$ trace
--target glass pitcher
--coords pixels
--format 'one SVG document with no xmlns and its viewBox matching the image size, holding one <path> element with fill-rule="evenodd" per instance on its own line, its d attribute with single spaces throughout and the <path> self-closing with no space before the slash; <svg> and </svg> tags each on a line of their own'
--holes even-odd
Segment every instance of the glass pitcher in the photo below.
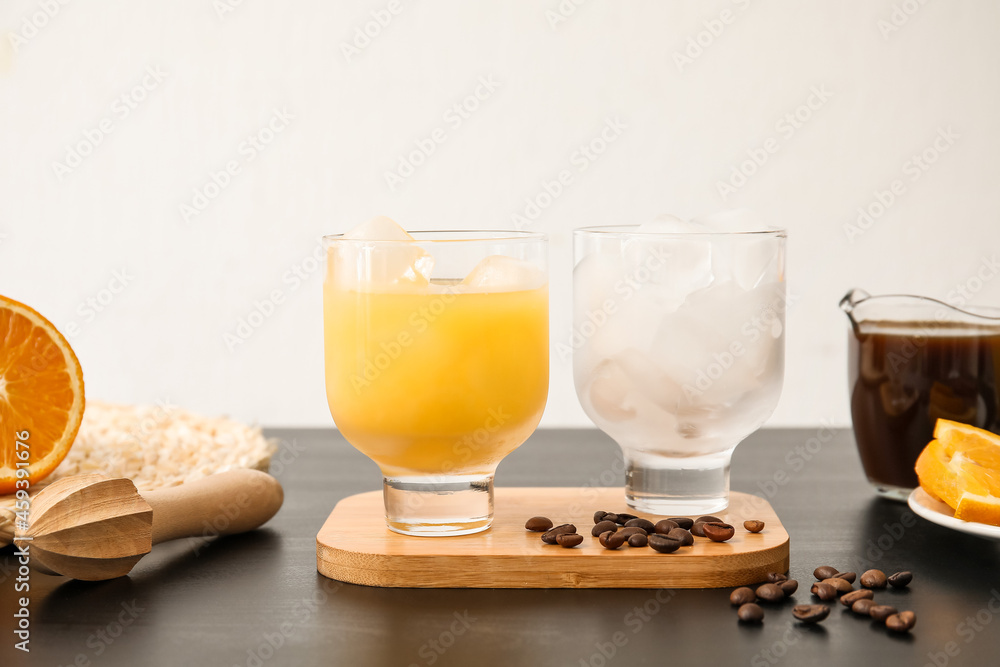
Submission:
<svg viewBox="0 0 1000 667">
<path fill-rule="evenodd" d="M 866 475 L 880 495 L 903 501 L 918 483 L 914 468 L 915 460 L 933 436 L 934 424 L 939 417 L 1000 433 L 1000 397 L 997 390 L 1000 377 L 1000 308 L 959 308 L 931 298 L 902 295 L 871 296 L 862 290 L 853 289 L 839 302 L 852 324 L 849 339 L 849 392 L 854 434 Z"/>
</svg>

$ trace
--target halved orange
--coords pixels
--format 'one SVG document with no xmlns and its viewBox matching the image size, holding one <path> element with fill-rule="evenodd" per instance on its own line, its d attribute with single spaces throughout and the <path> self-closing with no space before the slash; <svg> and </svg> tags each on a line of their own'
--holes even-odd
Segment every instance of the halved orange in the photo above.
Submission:
<svg viewBox="0 0 1000 667">
<path fill-rule="evenodd" d="M 0 295 L 0 494 L 11 494 L 18 488 L 16 481 L 26 479 L 31 485 L 47 477 L 66 456 L 79 430 L 85 403 L 82 368 L 70 345 L 50 322 L 30 307 Z M 27 463 L 28 477 L 17 478 L 18 463 Z"/>
<path fill-rule="evenodd" d="M 1000 436 L 972 426 L 940 418 L 935 425 L 934 438 L 919 456 L 915 467 L 921 485 L 929 494 L 940 499 L 954 509 L 957 518 L 1000 525 Z"/>
</svg>

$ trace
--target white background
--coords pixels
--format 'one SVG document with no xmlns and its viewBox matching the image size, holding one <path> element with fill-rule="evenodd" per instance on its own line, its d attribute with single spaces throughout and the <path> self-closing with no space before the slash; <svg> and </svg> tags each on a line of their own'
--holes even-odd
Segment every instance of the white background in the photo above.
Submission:
<svg viewBox="0 0 1000 667">
<path fill-rule="evenodd" d="M 29 303 L 69 334 L 83 364 L 89 397 L 129 402 L 167 400 L 195 410 L 274 425 L 331 425 L 323 384 L 321 277 L 309 259 L 320 235 L 342 231 L 377 213 L 392 216 L 411 229 L 504 227 L 562 170 L 571 169 L 573 181 L 528 227 L 550 234 L 552 345 L 570 336 L 571 228 L 585 225 L 639 222 L 661 211 L 688 215 L 730 207 L 749 207 L 790 232 L 786 389 L 771 424 L 847 423 L 846 321 L 836 302 L 853 285 L 874 293 L 907 292 L 944 298 L 971 279 L 975 303 L 1000 305 L 1000 280 L 974 278 L 1000 249 L 1000 123 L 1000 4 L 991 0 L 685 1 L 580 2 L 406 2 L 395 16 L 386 13 L 387 2 L 233 1 L 229 12 L 222 0 L 51 2 L 51 19 L 39 13 L 46 2 L 4 1 L 0 10 L 0 112 L 0 293 Z M 553 353 L 550 396 L 544 426 L 588 425 L 573 391 L 570 362 Z M 446 138 L 413 174 L 391 190 L 384 176 L 438 127 Z M 223 337 L 276 289 L 283 301 L 246 341 L 231 350 Z M 845 230 L 896 178 L 906 189 L 863 234 L 851 237 Z M 772 136 L 778 150 L 725 199 L 717 186 Z M 207 207 L 186 221 L 180 210 L 231 160 L 240 168 Z M 583 172 L 573 153 L 596 137 L 609 118 L 627 127 Z M 475 91 L 479 77 L 491 77 L 499 86 L 457 128 L 444 113 Z M 914 181 L 906 161 L 932 146 L 942 127 L 959 137 Z M 251 161 L 247 138 L 270 123 L 276 111 L 294 116 Z M 104 120 L 111 131 L 68 172 L 56 166 Z M 374 13 L 392 20 L 357 53 L 344 54 Z M 128 284 L 97 312 L 86 300 L 100 298 L 119 270 Z M 777 124 L 798 110 L 804 119 L 791 135 Z M 828 100 L 800 110 L 815 88 L 830 91 Z M 166 74 L 136 91 L 151 66 Z"/>
</svg>

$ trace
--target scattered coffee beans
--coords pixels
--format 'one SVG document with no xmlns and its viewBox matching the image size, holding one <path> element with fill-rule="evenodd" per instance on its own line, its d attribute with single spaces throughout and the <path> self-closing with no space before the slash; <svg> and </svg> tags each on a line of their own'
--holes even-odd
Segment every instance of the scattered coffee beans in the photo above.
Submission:
<svg viewBox="0 0 1000 667">
<path fill-rule="evenodd" d="M 908 632 L 915 625 L 916 619 L 915 613 L 911 611 L 904 611 L 890 616 L 885 619 L 885 625 L 890 631 L 897 632 Z"/>
<path fill-rule="evenodd" d="M 814 583 L 811 588 L 811 593 L 821 600 L 825 601 L 834 600 L 837 596 L 837 590 L 831 585 L 824 581 Z"/>
<path fill-rule="evenodd" d="M 755 592 L 758 598 L 767 602 L 777 602 L 786 598 L 784 591 L 778 585 L 771 583 L 767 583 L 758 587 Z"/>
<path fill-rule="evenodd" d="M 748 532 L 753 533 L 759 533 L 765 528 L 765 523 L 761 521 L 757 520 L 748 520 L 743 523 L 744 527 Z"/>
<path fill-rule="evenodd" d="M 830 566 L 820 566 L 815 569 L 813 574 L 816 579 L 820 581 L 831 578 L 838 573 L 837 569 Z"/>
<path fill-rule="evenodd" d="M 648 538 L 646 534 L 640 532 L 629 536 L 627 542 L 630 547 L 646 547 L 648 544 Z"/>
<path fill-rule="evenodd" d="M 839 600 L 841 604 L 851 609 L 855 601 L 865 599 L 873 599 L 874 595 L 873 591 L 866 589 L 860 589 L 842 595 Z"/>
<path fill-rule="evenodd" d="M 860 578 L 860 585 L 865 588 L 870 589 L 882 589 L 886 587 L 887 581 L 887 576 L 881 571 L 874 568 L 863 573 Z"/>
<path fill-rule="evenodd" d="M 766 581 L 769 583 L 779 583 L 788 579 L 787 575 L 780 573 L 774 572 L 770 572 L 766 574 Z"/>
<path fill-rule="evenodd" d="M 677 540 L 681 543 L 681 546 L 689 546 L 693 545 L 694 541 L 692 534 L 687 530 L 678 527 L 671 530 L 667 535 L 667 537 Z"/>
<path fill-rule="evenodd" d="M 705 523 L 710 522 L 715 522 L 722 523 L 722 520 L 717 517 L 707 515 L 697 518 L 694 522 L 691 528 L 689 529 L 692 534 L 699 537 L 704 537 L 706 536 L 703 529 Z"/>
<path fill-rule="evenodd" d="M 690 530 L 694 522 L 693 519 L 685 517 L 672 517 L 667 520 L 675 522 L 677 526 L 686 530 Z"/>
<path fill-rule="evenodd" d="M 808 605 L 796 605 L 792 610 L 793 616 L 798 620 L 805 623 L 816 623 L 825 619 L 829 614 L 830 608 L 825 605 L 814 604 Z"/>
<path fill-rule="evenodd" d="M 679 524 L 675 521 L 670 519 L 663 519 L 655 524 L 652 532 L 668 535 L 673 530 L 679 528 Z"/>
<path fill-rule="evenodd" d="M 548 544 L 557 544 L 557 536 L 561 534 L 576 533 L 576 527 L 572 524 L 563 524 L 550 529 L 543 533 L 541 537 L 542 541 Z"/>
<path fill-rule="evenodd" d="M 731 605 L 739 606 L 756 601 L 756 596 L 753 590 L 748 587 L 739 587 L 732 591 L 730 598 Z"/>
<path fill-rule="evenodd" d="M 614 532 L 608 531 L 600 536 L 599 541 L 606 549 L 615 550 L 622 546 L 628 538 L 620 532 Z"/>
<path fill-rule="evenodd" d="M 645 535 L 648 533 L 640 527 L 636 526 L 627 526 L 620 529 L 619 531 L 626 539 L 630 537 L 635 534 L 641 534 Z"/>
<path fill-rule="evenodd" d="M 607 512 L 602 510 L 597 510 L 593 516 L 593 520 L 595 524 L 599 523 L 604 520 L 605 515 L 608 514 Z"/>
<path fill-rule="evenodd" d="M 870 617 L 870 610 L 875 604 L 874 600 L 872 599 L 863 598 L 854 602 L 850 608 L 853 613 Z"/>
<path fill-rule="evenodd" d="M 898 613 L 896 609 L 889 605 L 874 605 L 869 610 L 870 617 L 879 622 L 884 622 L 888 617 Z"/>
<path fill-rule="evenodd" d="M 854 590 L 852 584 L 846 580 L 838 577 L 833 577 L 825 580 L 821 583 L 826 583 L 830 585 L 840 594 L 848 593 Z"/>
<path fill-rule="evenodd" d="M 735 528 L 731 525 L 721 522 L 705 522 L 702 526 L 703 534 L 714 542 L 723 542 L 727 541 L 733 537 L 735 533 Z"/>
<path fill-rule="evenodd" d="M 784 593 L 786 597 L 789 597 L 795 593 L 798 587 L 798 581 L 793 579 L 788 579 L 777 584 L 781 589 Z"/>
<path fill-rule="evenodd" d="M 575 533 L 564 533 L 556 536 L 556 540 L 559 546 L 566 548 L 572 548 L 582 543 L 584 539 L 582 535 Z"/>
<path fill-rule="evenodd" d="M 750 623 L 760 623 L 763 621 L 764 613 L 762 608 L 758 605 L 752 602 L 741 604 L 737 612 L 738 617 L 741 622 Z"/>
<path fill-rule="evenodd" d="M 648 545 L 657 552 L 664 553 L 670 553 L 676 551 L 682 544 L 677 540 L 672 539 L 666 536 L 654 533 L 648 537 Z"/>
<path fill-rule="evenodd" d="M 893 587 L 898 589 L 905 588 L 912 580 L 913 576 L 911 572 L 907 571 L 901 571 L 892 575 L 887 578 L 887 583 Z"/>
<path fill-rule="evenodd" d="M 541 516 L 537 516 L 529 519 L 525 524 L 525 529 L 534 532 L 543 532 L 547 531 L 553 527 L 553 522 L 546 517 Z"/>
<path fill-rule="evenodd" d="M 654 524 L 650 521 L 646 519 L 637 517 L 629 520 L 625 524 L 626 527 L 638 527 L 648 534 L 654 532 Z"/>
<path fill-rule="evenodd" d="M 838 572 L 833 575 L 829 578 L 839 578 L 853 584 L 857 577 L 855 572 L 847 571 L 849 572 Z"/>
<path fill-rule="evenodd" d="M 601 521 L 594 526 L 592 530 L 592 536 L 599 537 L 601 533 L 608 531 L 613 531 L 617 530 L 617 524 L 613 522 L 604 520 L 606 521 Z"/>
</svg>

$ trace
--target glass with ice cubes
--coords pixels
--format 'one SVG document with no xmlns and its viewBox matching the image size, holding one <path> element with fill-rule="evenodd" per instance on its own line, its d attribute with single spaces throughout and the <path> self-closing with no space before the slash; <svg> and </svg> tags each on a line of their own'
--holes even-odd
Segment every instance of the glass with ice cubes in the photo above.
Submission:
<svg viewBox="0 0 1000 667">
<path fill-rule="evenodd" d="M 783 378 L 786 291 L 784 269 L 786 232 L 761 225 L 746 212 L 731 212 L 692 222 L 666 215 L 641 225 L 580 228 L 574 233 L 574 326 L 572 334 L 575 386 L 587 415 L 622 447 L 626 474 L 626 502 L 632 507 L 655 514 L 696 515 L 720 511 L 728 506 L 730 459 L 737 444 L 764 423 L 777 405 Z"/>
<path fill-rule="evenodd" d="M 549 366 L 547 257 L 545 235 L 535 233 L 467 231 L 407 232 L 389 218 L 376 218 L 343 235 L 325 237 L 328 264 L 324 287 L 326 382 L 329 407 L 340 432 L 350 443 L 377 463 L 382 471 L 387 526 L 402 534 L 430 536 L 470 534 L 488 529 L 493 519 L 493 476 L 500 461 L 527 439 L 539 422 L 547 399 Z"/>
</svg>

